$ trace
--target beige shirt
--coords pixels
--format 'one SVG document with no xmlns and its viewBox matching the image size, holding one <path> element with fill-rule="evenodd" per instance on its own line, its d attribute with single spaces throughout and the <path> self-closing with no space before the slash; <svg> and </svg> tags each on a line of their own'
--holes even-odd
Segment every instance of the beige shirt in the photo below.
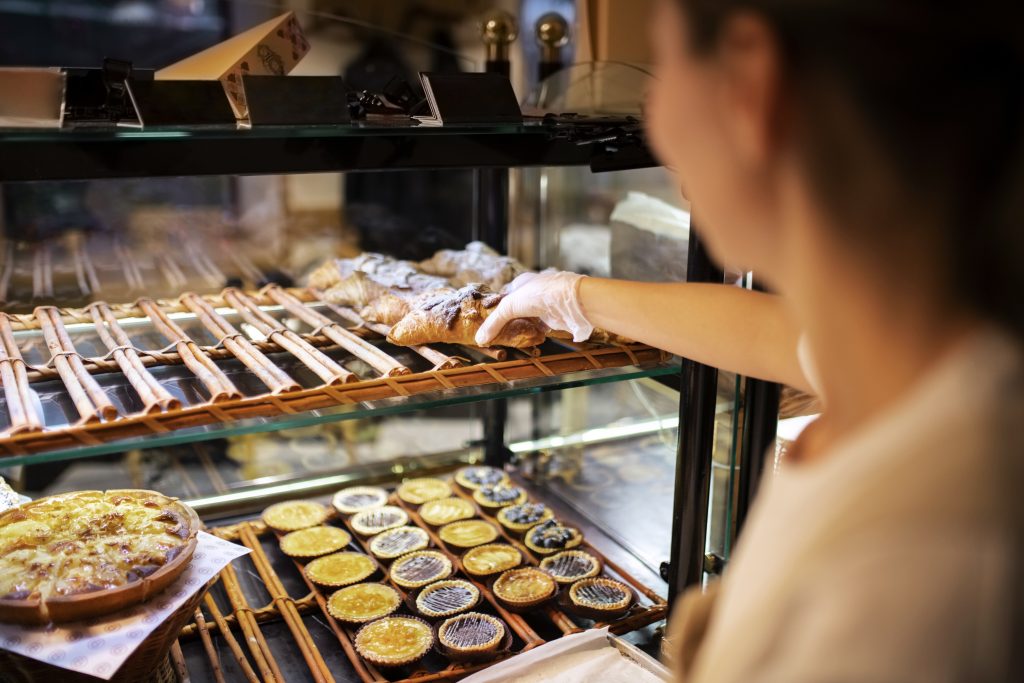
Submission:
<svg viewBox="0 0 1024 683">
<path fill-rule="evenodd" d="M 676 612 L 670 634 L 676 648 L 693 656 L 677 658 L 684 683 L 766 682 L 795 683 L 969 682 L 978 683 L 1024 680 L 1024 350 L 996 332 L 985 332 L 958 349 L 893 408 L 813 462 L 782 467 L 776 478 L 763 487 L 711 608 L 707 599 L 689 595 Z"/>
</svg>

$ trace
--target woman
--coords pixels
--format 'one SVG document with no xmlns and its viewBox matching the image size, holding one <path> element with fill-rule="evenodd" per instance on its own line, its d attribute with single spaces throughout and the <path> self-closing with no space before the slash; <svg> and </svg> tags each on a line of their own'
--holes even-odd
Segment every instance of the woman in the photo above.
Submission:
<svg viewBox="0 0 1024 683">
<path fill-rule="evenodd" d="M 521 277 L 477 336 L 483 344 L 512 317 L 536 316 L 583 339 L 594 325 L 721 367 L 815 391 L 824 400 L 824 416 L 805 432 L 779 475 L 762 489 L 715 599 L 687 596 L 674 612 L 675 665 L 686 681 L 880 682 L 885 681 L 1024 681 L 1024 390 L 1024 212 L 1022 208 L 1024 44 L 1019 4 L 981 0 L 956 6 L 936 0 L 662 0 L 652 28 L 658 78 L 646 110 L 651 142 L 691 199 L 698 230 L 718 262 L 751 269 L 779 295 L 760 295 L 715 285 L 629 283 L 553 273 Z"/>
</svg>

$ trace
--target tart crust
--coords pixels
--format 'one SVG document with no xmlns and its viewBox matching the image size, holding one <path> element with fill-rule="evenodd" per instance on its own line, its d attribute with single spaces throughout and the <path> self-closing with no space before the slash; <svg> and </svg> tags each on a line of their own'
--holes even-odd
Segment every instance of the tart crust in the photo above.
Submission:
<svg viewBox="0 0 1024 683">
<path fill-rule="evenodd" d="M 449 497 L 452 493 L 451 488 L 447 482 L 433 477 L 406 479 L 398 488 L 396 492 L 400 499 L 412 505 L 421 505 L 429 501 Z"/>
<path fill-rule="evenodd" d="M 0 621 L 29 624 L 70 621 L 106 615 L 146 600 L 168 587 L 181 575 L 193 557 L 201 524 L 194 510 L 176 499 L 149 490 L 80 491 L 45 497 L 0 513 Z M 46 568 L 59 561 L 62 567 L 58 572 L 34 571 L 32 566 Z M 103 582 L 97 581 L 97 572 L 103 571 Z"/>
<path fill-rule="evenodd" d="M 473 493 L 473 500 L 484 509 L 493 513 L 502 508 L 525 503 L 528 499 L 526 492 L 519 487 L 511 486 L 499 486 L 497 487 L 484 487 L 477 490 Z"/>
<path fill-rule="evenodd" d="M 498 531 L 494 525 L 482 520 L 466 520 L 448 524 L 440 528 L 438 534 L 442 541 L 451 546 L 460 549 L 466 549 L 493 542 L 498 536 Z"/>
<path fill-rule="evenodd" d="M 569 588 L 569 597 L 574 605 L 592 610 L 613 613 L 627 609 L 632 603 L 634 598 L 632 590 L 621 582 L 606 578 L 588 578 L 576 582 Z"/>
<path fill-rule="evenodd" d="M 497 598 L 511 607 L 521 609 L 536 606 L 553 596 L 557 589 L 557 585 L 553 578 L 547 574 L 533 567 L 522 567 L 503 572 L 494 583 L 492 589 Z"/>
<path fill-rule="evenodd" d="M 521 535 L 534 526 L 553 518 L 552 509 L 543 503 L 533 503 L 527 502 L 516 505 L 501 508 L 497 515 L 497 519 L 500 524 L 511 532 Z M 518 515 L 528 512 L 535 513 L 529 521 L 514 521 Z M 536 515 L 539 510 L 540 514 Z"/>
<path fill-rule="evenodd" d="M 348 551 L 344 551 L 317 558 L 306 564 L 303 571 L 310 580 L 319 585 L 329 587 L 344 587 L 364 580 L 376 572 L 376 566 L 371 558 L 360 553 Z"/>
<path fill-rule="evenodd" d="M 388 530 L 406 525 L 409 521 L 408 514 L 402 509 L 396 506 L 386 505 L 357 513 L 351 517 L 350 523 L 354 531 L 362 536 L 372 536 Z"/>
<path fill-rule="evenodd" d="M 401 595 L 390 586 L 378 583 L 359 583 L 341 589 L 333 593 L 327 601 L 328 612 L 335 618 L 341 621 L 352 624 L 366 623 L 372 620 L 387 616 L 394 612 L 401 605 Z"/>
<path fill-rule="evenodd" d="M 338 551 L 346 547 L 351 541 L 351 535 L 342 529 L 332 526 L 322 525 L 290 532 L 282 537 L 280 541 L 280 548 L 285 555 L 295 558 L 313 558 Z"/>
<path fill-rule="evenodd" d="M 583 537 L 578 529 L 560 524 L 554 520 L 549 520 L 531 528 L 525 535 L 524 540 L 529 549 L 541 555 L 548 555 L 574 548 L 582 543 Z"/>
<path fill-rule="evenodd" d="M 419 513 L 424 522 L 432 526 L 436 527 L 453 522 L 469 519 L 475 516 L 475 510 L 472 504 L 468 500 L 458 497 L 449 497 L 426 502 L 419 508 Z"/>
<path fill-rule="evenodd" d="M 413 589 L 421 587 L 431 582 L 448 578 L 453 572 L 452 562 L 442 553 L 435 550 L 424 550 L 406 554 L 393 562 L 390 569 L 390 578 L 397 585 L 406 589 Z"/>
<path fill-rule="evenodd" d="M 455 483 L 466 490 L 474 491 L 485 486 L 495 486 L 507 484 L 510 480 L 507 474 L 499 469 L 483 465 L 475 465 L 461 468 L 455 472 Z"/>
<path fill-rule="evenodd" d="M 495 617 L 477 612 L 470 612 L 444 620 L 438 629 L 438 638 L 442 645 L 456 653 L 463 654 L 486 654 L 497 650 L 504 639 L 507 631 L 503 622 Z"/>
<path fill-rule="evenodd" d="M 332 504 L 341 514 L 350 515 L 385 505 L 388 500 L 388 493 L 383 488 L 367 486 L 356 486 L 339 490 L 332 498 Z"/>
<path fill-rule="evenodd" d="M 598 575 L 602 568 L 601 562 L 591 554 L 580 550 L 566 550 L 550 556 L 543 559 L 540 564 L 540 568 L 549 574 L 560 584 L 570 584 L 580 580 L 594 577 Z"/>
<path fill-rule="evenodd" d="M 427 654 L 434 644 L 433 630 L 425 621 L 412 617 L 385 617 L 366 624 L 356 634 L 354 643 L 358 654 L 365 660 L 379 667 L 395 667 L 408 665 L 417 661 Z"/>
<path fill-rule="evenodd" d="M 276 531 L 286 533 L 320 525 L 329 517 L 330 512 L 327 507 L 314 501 L 296 500 L 283 502 L 272 505 L 265 509 L 262 515 L 262 520 L 267 526 Z"/>
<path fill-rule="evenodd" d="M 413 526 L 403 526 L 383 532 L 373 537 L 369 543 L 369 550 L 376 557 L 383 560 L 391 560 L 406 554 L 427 548 L 429 544 L 429 535 L 423 529 Z"/>
<path fill-rule="evenodd" d="M 465 571 L 472 576 L 481 577 L 491 576 L 516 567 L 522 563 L 522 553 L 512 545 L 501 543 L 495 543 L 478 546 L 470 549 L 462 557 L 462 564 Z"/>
<path fill-rule="evenodd" d="M 478 603 L 480 598 L 480 591 L 470 582 L 460 579 L 453 580 L 438 581 L 427 586 L 420 591 L 416 598 L 416 609 L 424 616 L 431 618 L 440 618 L 453 616 L 470 609 Z"/>
</svg>

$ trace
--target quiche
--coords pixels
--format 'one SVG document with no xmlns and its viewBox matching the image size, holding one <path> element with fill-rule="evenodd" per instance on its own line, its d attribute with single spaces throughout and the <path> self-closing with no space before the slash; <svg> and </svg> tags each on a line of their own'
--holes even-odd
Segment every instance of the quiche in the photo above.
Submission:
<svg viewBox="0 0 1024 683">
<path fill-rule="evenodd" d="M 194 511 L 176 499 L 148 490 L 80 491 L 46 497 L 0 513 L 0 621 L 33 624 L 78 620 L 108 614 L 147 600 L 173 583 L 187 567 L 195 550 L 200 522 Z"/>
</svg>

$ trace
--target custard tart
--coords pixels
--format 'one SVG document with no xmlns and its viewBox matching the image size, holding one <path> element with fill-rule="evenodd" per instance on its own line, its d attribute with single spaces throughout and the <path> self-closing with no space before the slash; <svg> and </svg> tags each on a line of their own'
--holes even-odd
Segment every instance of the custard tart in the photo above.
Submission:
<svg viewBox="0 0 1024 683">
<path fill-rule="evenodd" d="M 563 525 L 552 519 L 532 527 L 525 535 L 525 543 L 529 549 L 539 554 L 546 555 L 576 547 L 582 542 L 582 534 L 576 528 Z"/>
<path fill-rule="evenodd" d="M 500 647 L 506 636 L 507 631 L 503 622 L 495 617 L 477 612 L 471 612 L 444 620 L 438 629 L 438 638 L 443 648 L 448 650 L 448 654 L 454 658 L 463 658 L 468 656 L 481 657 L 492 654 Z"/>
<path fill-rule="evenodd" d="M 389 505 L 366 510 L 353 515 L 350 519 L 350 523 L 354 531 L 362 536 L 372 536 L 382 532 L 408 524 L 409 520 L 408 514 L 401 508 Z"/>
<path fill-rule="evenodd" d="M 453 522 L 471 518 L 475 515 L 475 510 L 472 504 L 468 500 L 457 497 L 449 497 L 427 502 L 420 507 L 419 513 L 424 522 L 435 527 Z"/>
<path fill-rule="evenodd" d="M 327 507 L 317 502 L 300 500 L 296 501 L 288 501 L 275 504 L 265 509 L 262 515 L 263 522 L 271 529 L 281 532 L 290 532 L 320 525 L 328 518 L 330 513 Z"/>
<path fill-rule="evenodd" d="M 397 585 L 406 589 L 418 588 L 434 581 L 448 578 L 453 572 L 452 562 L 443 553 L 433 550 L 424 550 L 410 553 L 399 558 L 391 565 L 389 573 L 392 581 Z"/>
<path fill-rule="evenodd" d="M 448 483 L 436 478 L 426 477 L 405 480 L 398 488 L 396 492 L 400 499 L 412 505 L 420 505 L 430 501 L 450 497 L 452 492 Z"/>
<path fill-rule="evenodd" d="M 550 598 L 554 595 L 557 589 L 557 585 L 551 576 L 533 567 L 522 567 L 503 572 L 494 583 L 492 589 L 495 596 L 508 607 L 515 609 L 524 609 L 536 606 Z"/>
<path fill-rule="evenodd" d="M 369 550 L 373 555 L 382 560 L 391 560 L 410 552 L 425 549 L 429 544 L 429 535 L 422 528 L 411 526 L 403 526 L 383 532 L 373 537 L 369 543 Z"/>
<path fill-rule="evenodd" d="M 543 503 L 528 502 L 502 508 L 497 515 L 497 520 L 501 525 L 514 534 L 521 535 L 534 526 L 553 518 L 553 514 L 550 508 Z"/>
<path fill-rule="evenodd" d="M 482 520 L 466 520 L 448 524 L 440 528 L 438 534 L 442 541 L 457 549 L 466 549 L 493 542 L 498 536 L 498 531 L 494 525 Z"/>
<path fill-rule="evenodd" d="M 376 566 L 371 558 L 363 554 L 349 551 L 344 551 L 317 558 L 306 564 L 303 570 L 309 580 L 319 585 L 329 587 L 341 587 L 360 582 L 372 575 L 376 570 Z"/>
<path fill-rule="evenodd" d="M 317 557 L 338 551 L 346 547 L 351 541 L 350 534 L 339 528 L 332 526 L 316 526 L 291 532 L 282 537 L 280 543 L 281 551 L 287 556 L 300 559 Z"/>
<path fill-rule="evenodd" d="M 433 646 L 434 640 L 433 630 L 427 623 L 417 618 L 409 617 L 386 617 L 371 622 L 360 628 L 355 637 L 355 647 L 358 654 L 366 661 L 379 667 L 395 667 L 409 665 L 419 660 L 427 654 Z"/>
<path fill-rule="evenodd" d="M 569 588 L 569 599 L 576 608 L 584 608 L 597 616 L 604 614 L 610 617 L 619 615 L 632 605 L 634 598 L 634 593 L 630 588 L 621 582 L 606 578 L 588 578 L 576 582 Z"/>
<path fill-rule="evenodd" d="M 455 475 L 455 482 L 464 489 L 471 491 L 484 487 L 492 487 L 506 484 L 510 481 L 508 475 L 500 469 L 488 466 L 467 466 L 458 470 Z"/>
<path fill-rule="evenodd" d="M 519 487 L 503 485 L 494 487 L 484 487 L 474 491 L 473 498 L 485 511 L 493 513 L 501 508 L 521 504 L 527 501 L 527 493 Z"/>
<path fill-rule="evenodd" d="M 388 493 L 382 487 L 356 486 L 343 489 L 337 492 L 332 499 L 332 504 L 341 514 L 349 515 L 386 505 L 388 498 Z"/>
<path fill-rule="evenodd" d="M 597 576 L 601 570 L 601 563 L 596 557 L 584 551 L 578 550 L 567 550 L 543 559 L 540 564 L 540 568 L 549 574 L 560 584 L 570 584 L 579 580 Z"/>
<path fill-rule="evenodd" d="M 435 582 L 423 588 L 417 596 L 415 602 L 417 611 L 422 615 L 429 618 L 440 618 L 452 616 L 470 609 L 478 603 L 480 598 L 480 593 L 476 586 L 466 580 L 456 579 Z"/>
<path fill-rule="evenodd" d="M 462 557 L 462 564 L 465 571 L 472 576 L 479 577 L 491 576 L 516 567 L 522 563 L 522 553 L 516 548 L 508 544 L 496 543 L 478 546 L 470 549 Z"/>
<path fill-rule="evenodd" d="M 401 596 L 394 588 L 380 583 L 359 583 L 341 589 L 333 593 L 327 601 L 327 610 L 335 619 L 351 624 L 359 624 L 390 615 L 401 605 Z"/>
</svg>

